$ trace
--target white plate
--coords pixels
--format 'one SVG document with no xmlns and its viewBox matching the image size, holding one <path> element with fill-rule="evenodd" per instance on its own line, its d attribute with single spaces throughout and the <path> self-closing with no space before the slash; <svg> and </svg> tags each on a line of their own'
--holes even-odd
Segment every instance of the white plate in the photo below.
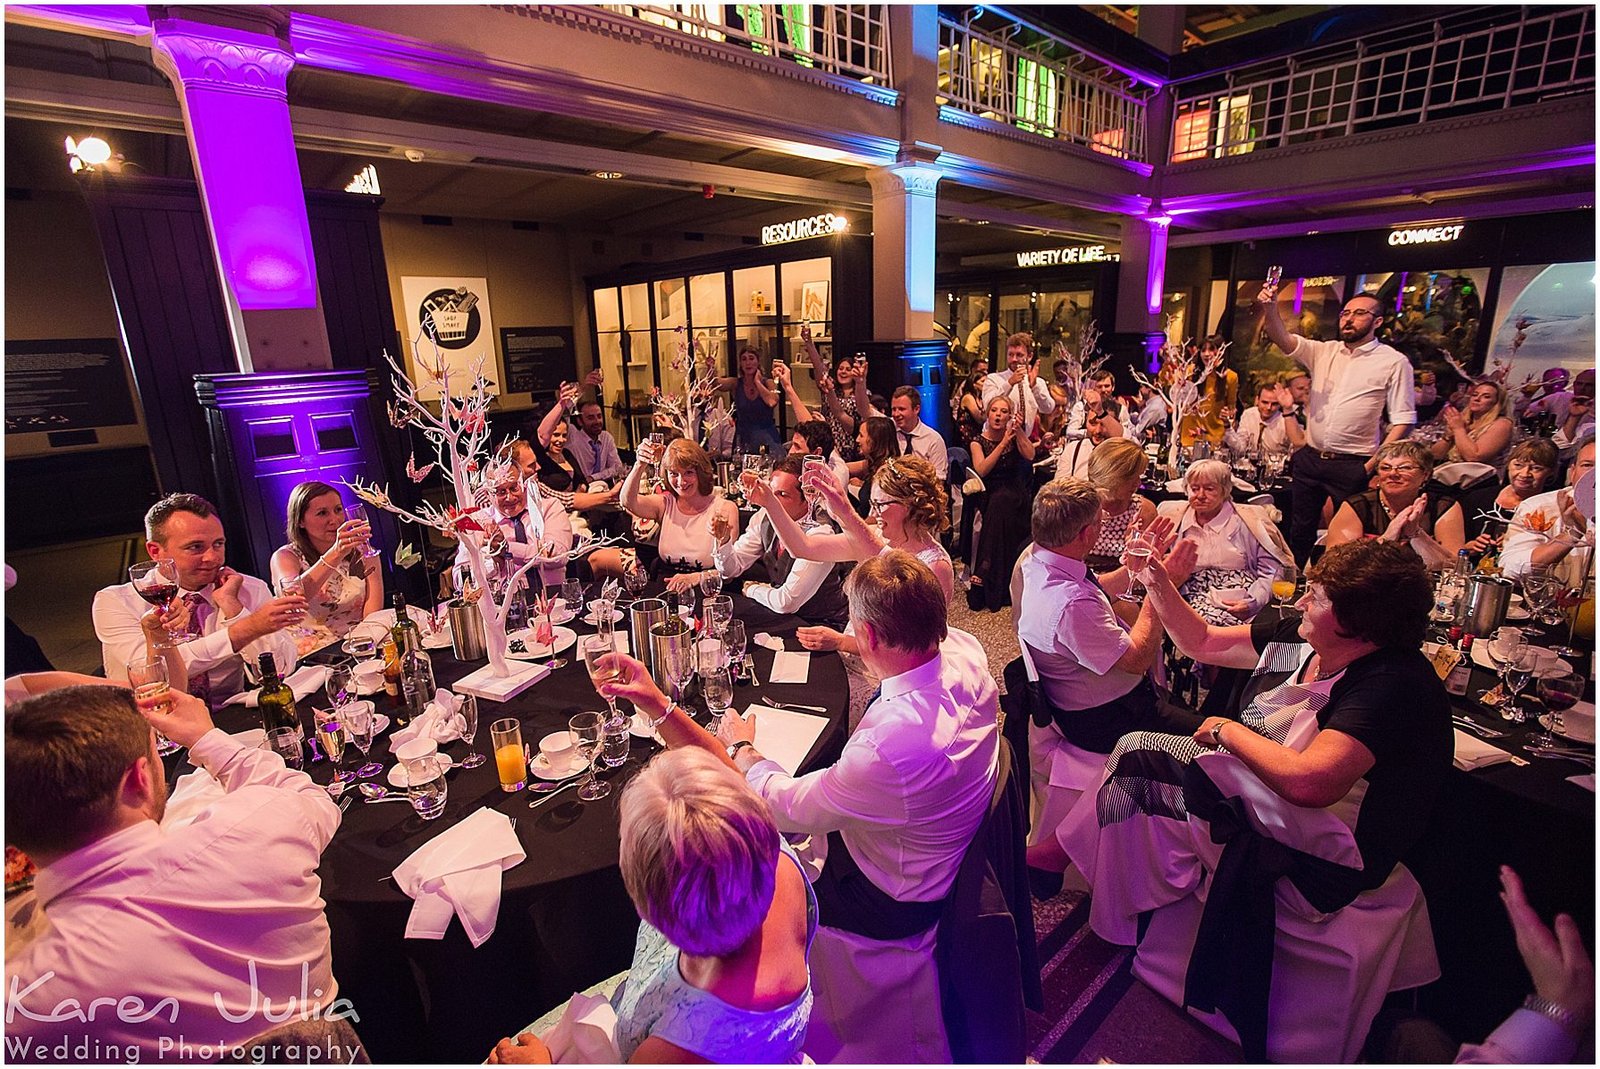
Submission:
<svg viewBox="0 0 1600 1069">
<path fill-rule="evenodd" d="M 524 628 L 507 634 L 508 642 L 519 638 L 526 644 L 526 652 L 521 653 L 508 650 L 508 656 L 514 659 L 533 661 L 550 656 L 552 652 L 550 647 L 533 642 L 532 630 Z M 559 653 L 575 644 L 577 637 L 575 631 L 565 627 L 554 627 L 554 652 Z"/>
<path fill-rule="evenodd" d="M 1509 621 L 1526 621 L 1531 619 L 1531 614 L 1526 607 L 1520 596 L 1514 596 L 1508 604 L 1505 618 Z"/>
<path fill-rule="evenodd" d="M 1536 677 L 1557 674 L 1559 668 L 1567 666 L 1567 662 L 1553 651 L 1539 648 L 1535 648 L 1536 661 L 1535 672 Z M 1488 639 L 1476 639 L 1472 647 L 1471 654 L 1474 664 L 1487 670 L 1498 674 L 1499 668 L 1490 657 L 1488 653 Z"/>
<path fill-rule="evenodd" d="M 660 743 L 661 739 L 657 733 L 653 730 L 647 717 L 641 713 L 635 713 L 630 720 L 629 727 L 630 734 L 635 737 L 647 739 Z"/>
<path fill-rule="evenodd" d="M 399 789 L 405 789 L 408 785 L 408 777 L 404 763 L 395 765 L 388 770 L 386 778 L 390 785 Z M 448 754 L 441 752 L 436 756 L 444 765 L 446 773 L 450 771 L 454 764 L 453 760 Z"/>
<path fill-rule="evenodd" d="M 600 620 L 590 611 L 583 616 L 580 622 L 591 627 L 599 627 Z M 621 610 L 613 609 L 611 615 L 611 623 L 621 622 L 625 616 Z"/>
<path fill-rule="evenodd" d="M 373 736 L 381 735 L 391 724 L 391 720 L 387 715 L 379 713 L 373 713 Z"/>
<path fill-rule="evenodd" d="M 1591 744 L 1596 743 L 1595 723 L 1592 717 L 1587 719 L 1571 719 L 1570 710 L 1563 716 L 1562 725 L 1558 728 L 1552 730 L 1554 734 L 1579 742 Z M 1546 714 L 1538 717 L 1539 725 L 1548 728 L 1550 716 Z"/>
<path fill-rule="evenodd" d="M 1243 587 L 1224 587 L 1211 589 L 1208 596 L 1212 603 L 1219 608 L 1225 608 L 1223 602 L 1228 601 L 1242 601 L 1248 596 L 1248 589 Z"/>
<path fill-rule="evenodd" d="M 529 762 L 529 769 L 532 774 L 541 780 L 552 781 L 560 781 L 569 779 L 585 771 L 587 766 L 580 762 L 573 762 L 567 770 L 557 773 L 541 752 Z"/>
</svg>

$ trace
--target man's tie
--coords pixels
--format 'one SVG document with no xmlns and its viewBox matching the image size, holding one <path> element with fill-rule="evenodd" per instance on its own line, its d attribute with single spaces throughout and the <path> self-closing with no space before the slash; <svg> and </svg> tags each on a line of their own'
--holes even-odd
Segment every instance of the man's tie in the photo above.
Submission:
<svg viewBox="0 0 1600 1069">
<path fill-rule="evenodd" d="M 901 444 L 901 455 L 906 456 L 913 455 L 911 435 L 907 432 L 900 432 Z"/>
<path fill-rule="evenodd" d="M 515 541 L 522 544 L 528 543 L 528 538 L 523 514 L 519 514 L 511 519 Z"/>
<path fill-rule="evenodd" d="M 206 633 L 205 626 L 210 619 L 212 606 L 199 593 L 187 593 L 185 598 L 190 608 L 189 628 L 193 634 L 202 636 Z M 188 678 L 187 689 L 190 694 L 209 704 L 210 687 L 207 671 L 202 671 Z"/>
<path fill-rule="evenodd" d="M 601 460 L 601 444 L 598 437 L 590 437 L 590 445 L 592 453 L 592 462 L 591 473 L 599 471 Z"/>
</svg>

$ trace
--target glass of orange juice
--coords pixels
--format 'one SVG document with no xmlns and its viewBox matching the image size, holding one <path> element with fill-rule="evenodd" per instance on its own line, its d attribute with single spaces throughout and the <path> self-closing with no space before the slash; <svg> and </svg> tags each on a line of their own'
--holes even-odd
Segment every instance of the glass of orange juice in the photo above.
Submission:
<svg viewBox="0 0 1600 1069">
<path fill-rule="evenodd" d="M 1281 565 L 1278 577 L 1272 582 L 1272 594 L 1279 609 L 1285 608 L 1293 601 L 1297 587 L 1298 572 L 1294 565 Z"/>
<path fill-rule="evenodd" d="M 501 789 L 507 793 L 519 791 L 525 787 L 527 772 L 527 754 L 522 739 L 519 721 L 514 718 L 497 719 L 491 726 L 491 740 Z"/>
</svg>

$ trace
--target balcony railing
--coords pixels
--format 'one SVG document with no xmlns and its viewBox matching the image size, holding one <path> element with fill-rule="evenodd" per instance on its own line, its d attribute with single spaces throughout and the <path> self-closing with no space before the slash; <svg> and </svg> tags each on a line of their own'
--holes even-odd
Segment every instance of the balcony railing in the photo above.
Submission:
<svg viewBox="0 0 1600 1069">
<path fill-rule="evenodd" d="M 1144 161 L 1146 149 L 1145 122 L 1145 92 L 1065 42 L 1019 20 L 1000 27 L 979 27 L 971 16 L 963 22 L 941 15 L 938 78 L 940 103 L 1041 136 L 1066 141 L 1121 158 Z"/>
<path fill-rule="evenodd" d="M 886 87 L 893 87 L 889 47 L 888 9 L 886 4 L 839 5 L 777 4 L 602 4 L 603 9 L 691 36 L 746 46 L 753 52 L 774 57 L 834 75 Z"/>
<path fill-rule="evenodd" d="M 1353 44 L 1337 54 L 1330 49 L 1229 73 L 1226 86 L 1217 89 L 1213 77 L 1208 92 L 1177 95 L 1171 161 L 1177 163 L 1245 154 L 1257 150 L 1514 107 L 1595 90 L 1595 49 L 1592 8 L 1500 8 L 1494 24 L 1467 29 L 1435 23 L 1412 37 L 1377 45 Z"/>
</svg>

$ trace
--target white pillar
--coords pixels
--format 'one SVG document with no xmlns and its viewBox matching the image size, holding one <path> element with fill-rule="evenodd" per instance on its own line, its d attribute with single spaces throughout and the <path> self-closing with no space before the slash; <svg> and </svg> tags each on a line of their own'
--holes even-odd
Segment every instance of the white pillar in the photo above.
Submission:
<svg viewBox="0 0 1600 1069">
<path fill-rule="evenodd" d="M 157 67 L 170 78 L 179 97 L 240 366 L 245 371 L 331 367 L 330 347 L 319 302 L 314 256 L 286 97 L 286 79 L 295 62 L 268 19 L 254 14 L 227 19 L 219 8 L 219 25 L 185 18 L 156 19 L 151 50 Z"/>
<path fill-rule="evenodd" d="M 878 341 L 924 339 L 935 337 L 934 293 L 937 186 L 941 173 L 930 165 L 940 150 L 931 146 L 917 146 L 927 151 L 906 154 L 909 158 L 892 166 L 872 169 L 867 176 L 873 193 L 873 300 L 874 336 Z"/>
</svg>

